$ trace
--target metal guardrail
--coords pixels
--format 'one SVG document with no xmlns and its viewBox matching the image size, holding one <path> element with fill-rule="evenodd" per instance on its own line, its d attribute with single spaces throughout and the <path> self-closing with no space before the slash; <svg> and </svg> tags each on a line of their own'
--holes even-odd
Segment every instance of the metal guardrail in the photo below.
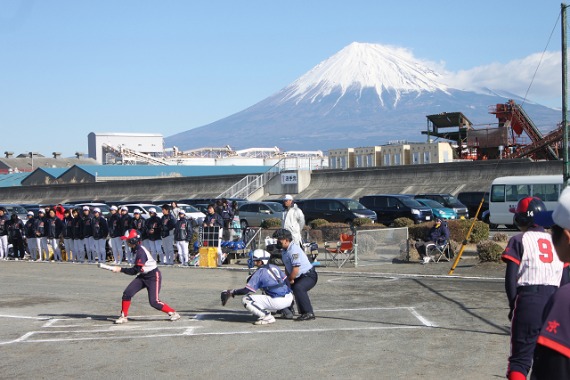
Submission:
<svg viewBox="0 0 570 380">
<path fill-rule="evenodd" d="M 273 178 L 281 172 L 282 159 L 261 175 L 248 175 L 217 196 L 217 198 L 242 198 L 246 199 L 257 190 L 261 188 Z"/>
</svg>

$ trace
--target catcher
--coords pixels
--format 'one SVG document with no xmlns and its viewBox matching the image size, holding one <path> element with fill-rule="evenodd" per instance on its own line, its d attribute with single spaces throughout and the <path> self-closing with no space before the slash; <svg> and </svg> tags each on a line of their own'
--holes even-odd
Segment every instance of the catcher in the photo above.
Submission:
<svg viewBox="0 0 570 380">
<path fill-rule="evenodd" d="M 225 305 L 230 296 L 241 295 L 246 295 L 242 299 L 242 303 L 246 309 L 259 319 L 253 323 L 256 325 L 264 325 L 274 323 L 275 319 L 271 312 L 288 308 L 292 303 L 294 298 L 286 278 L 286 274 L 276 266 L 268 263 L 270 256 L 269 252 L 261 249 L 258 249 L 253 252 L 253 261 L 257 269 L 250 277 L 245 287 L 240 289 L 226 290 L 221 293 L 222 306 Z M 260 295 L 248 293 L 255 293 L 258 289 L 262 289 L 264 294 Z"/>
</svg>

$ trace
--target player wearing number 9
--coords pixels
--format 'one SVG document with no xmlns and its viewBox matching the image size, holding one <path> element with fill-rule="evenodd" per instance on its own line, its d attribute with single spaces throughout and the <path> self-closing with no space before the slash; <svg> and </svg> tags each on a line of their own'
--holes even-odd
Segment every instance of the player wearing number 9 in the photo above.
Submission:
<svg viewBox="0 0 570 380">
<path fill-rule="evenodd" d="M 511 322 L 511 351 L 508 361 L 507 376 L 509 380 L 521 380 L 526 378 L 530 369 L 537 338 L 542 326 L 542 316 L 545 305 L 557 288 L 569 280 L 568 270 L 564 270 L 565 265 L 556 254 L 551 237 L 542 227 L 537 225 L 534 220 L 534 214 L 546 211 L 545 204 L 537 197 L 525 197 L 518 202 L 516 209 L 510 211 L 514 213 L 514 223 L 522 232 L 512 237 L 509 241 L 501 258 L 507 265 L 505 276 L 505 287 L 510 309 L 508 317 Z"/>
</svg>

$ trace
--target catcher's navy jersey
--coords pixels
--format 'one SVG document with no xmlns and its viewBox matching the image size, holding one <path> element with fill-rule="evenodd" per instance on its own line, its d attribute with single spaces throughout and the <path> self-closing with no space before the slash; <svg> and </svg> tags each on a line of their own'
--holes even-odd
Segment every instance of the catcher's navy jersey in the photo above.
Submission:
<svg viewBox="0 0 570 380">
<path fill-rule="evenodd" d="M 263 289 L 266 294 L 271 297 L 282 297 L 291 292 L 285 280 L 286 276 L 276 265 L 268 264 L 256 270 L 247 283 L 246 288 L 254 293 L 259 289 Z"/>
</svg>

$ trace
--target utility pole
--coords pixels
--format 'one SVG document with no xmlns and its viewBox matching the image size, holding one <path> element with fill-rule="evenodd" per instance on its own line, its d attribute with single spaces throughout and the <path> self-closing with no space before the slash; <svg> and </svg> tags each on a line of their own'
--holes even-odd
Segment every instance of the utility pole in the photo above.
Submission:
<svg viewBox="0 0 570 380">
<path fill-rule="evenodd" d="M 560 6 L 562 22 L 562 99 L 562 126 L 564 133 L 563 143 L 564 155 L 564 167 L 563 172 L 564 188 L 568 187 L 568 180 L 570 177 L 570 161 L 568 153 L 568 98 L 566 95 L 568 80 L 566 76 L 567 67 L 566 46 L 566 9 L 568 6 L 563 3 Z"/>
</svg>

